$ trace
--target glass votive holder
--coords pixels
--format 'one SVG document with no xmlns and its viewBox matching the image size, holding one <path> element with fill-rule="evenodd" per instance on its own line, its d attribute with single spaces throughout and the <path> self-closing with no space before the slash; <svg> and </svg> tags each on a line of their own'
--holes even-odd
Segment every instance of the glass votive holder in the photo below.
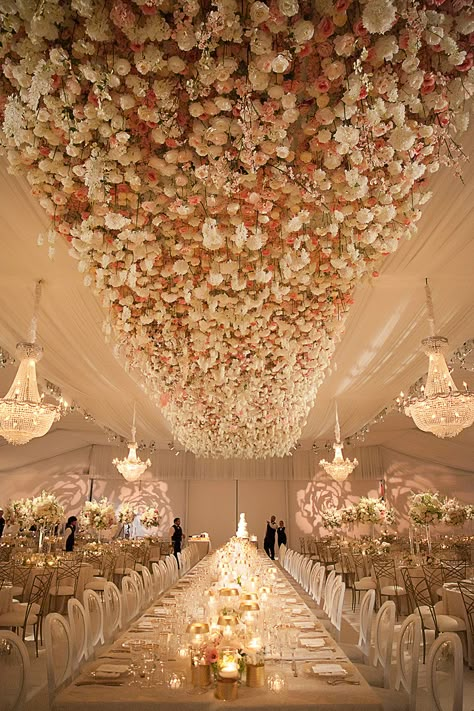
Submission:
<svg viewBox="0 0 474 711">
<path fill-rule="evenodd" d="M 167 677 L 166 682 L 166 686 L 171 690 L 175 691 L 184 690 L 186 683 L 186 679 L 185 675 L 177 672 L 171 672 Z"/>
<path fill-rule="evenodd" d="M 284 694 L 287 690 L 287 680 L 281 675 L 276 673 L 268 675 L 266 682 L 268 690 L 274 694 L 279 695 Z"/>
</svg>

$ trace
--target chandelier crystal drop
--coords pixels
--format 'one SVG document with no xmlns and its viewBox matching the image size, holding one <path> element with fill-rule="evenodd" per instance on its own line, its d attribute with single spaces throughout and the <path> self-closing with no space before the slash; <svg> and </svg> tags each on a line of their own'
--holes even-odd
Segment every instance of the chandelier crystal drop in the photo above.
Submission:
<svg viewBox="0 0 474 711">
<path fill-rule="evenodd" d="M 444 354 L 449 342 L 445 337 L 435 335 L 434 313 L 430 288 L 427 279 L 425 287 L 428 317 L 430 324 L 431 336 L 421 341 L 424 351 L 429 358 L 428 373 L 425 387 L 423 388 L 420 396 L 407 398 L 404 402 L 405 414 L 411 416 L 417 427 L 423 431 L 430 432 L 440 438 L 453 437 L 457 435 L 464 429 L 472 425 L 474 421 L 474 393 L 470 392 L 466 385 L 463 391 L 458 390 L 449 371 Z"/>
<path fill-rule="evenodd" d="M 343 445 L 340 436 L 340 428 L 338 414 L 337 403 L 336 405 L 335 443 L 334 441 L 333 448 L 335 452 L 333 461 L 329 462 L 324 459 L 320 461 L 320 464 L 329 475 L 336 481 L 340 482 L 345 481 L 350 474 L 358 464 L 358 460 L 355 458 L 354 460 L 344 459 L 343 452 Z"/>
<path fill-rule="evenodd" d="M 50 429 L 54 421 L 58 420 L 61 414 L 63 405 L 62 401 L 58 404 L 46 403 L 38 390 L 36 370 L 36 363 L 42 358 L 43 350 L 36 342 L 36 334 L 39 302 L 41 294 L 41 280 L 36 283 L 34 312 L 30 329 L 30 342 L 19 342 L 16 348 L 20 363 L 16 376 L 7 394 L 0 401 L 0 435 L 12 445 L 23 445 L 32 439 L 44 436 Z"/>
<path fill-rule="evenodd" d="M 142 461 L 137 454 L 136 429 L 135 423 L 136 417 L 136 408 L 134 405 L 133 420 L 131 432 L 132 435 L 131 440 L 128 444 L 129 450 L 128 456 L 122 460 L 116 458 L 112 461 L 127 482 L 132 483 L 138 481 L 142 475 L 151 464 L 151 460 Z"/>
</svg>

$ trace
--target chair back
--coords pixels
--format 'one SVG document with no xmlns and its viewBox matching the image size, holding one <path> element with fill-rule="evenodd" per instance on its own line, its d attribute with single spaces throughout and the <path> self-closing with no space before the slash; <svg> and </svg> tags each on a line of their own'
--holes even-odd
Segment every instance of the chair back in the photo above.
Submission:
<svg viewBox="0 0 474 711">
<path fill-rule="evenodd" d="M 466 579 L 467 573 L 467 562 L 464 560 L 441 560 L 441 566 L 443 573 L 443 582 L 458 582 Z"/>
<path fill-rule="evenodd" d="M 325 580 L 325 567 L 321 564 L 320 567 L 316 574 L 314 581 L 314 598 L 317 604 L 319 605 L 321 601 L 323 588 Z"/>
<path fill-rule="evenodd" d="M 0 653 L 1 707 L 2 711 L 22 711 L 26 701 L 26 697 L 30 683 L 30 662 L 28 652 L 24 643 L 17 635 L 10 631 L 1 629 L 0 632 Z"/>
<path fill-rule="evenodd" d="M 336 631 L 336 639 L 338 639 L 341 630 L 343 603 L 344 603 L 345 585 L 341 576 L 338 576 L 333 587 L 332 596 L 331 608 L 329 612 L 329 617 L 332 624 Z"/>
<path fill-rule="evenodd" d="M 104 623 L 104 636 L 106 640 L 112 639 L 122 626 L 122 598 L 119 590 L 115 584 L 111 582 L 106 582 L 104 589 L 104 602 L 105 606 Z"/>
<path fill-rule="evenodd" d="M 57 690 L 67 683 L 71 677 L 72 671 L 72 661 L 73 655 L 71 635 L 68 621 L 58 613 L 51 613 L 46 616 L 44 628 L 48 683 L 50 701 L 51 703 Z"/>
<path fill-rule="evenodd" d="M 461 711 L 463 706 L 463 652 L 461 640 L 456 633 L 442 633 L 431 645 L 427 661 L 427 685 L 429 701 L 429 707 L 431 711 Z M 451 654 L 453 658 L 454 673 L 450 673 L 451 669 L 445 669 Z M 439 667 L 443 667 L 440 675 Z M 446 681 L 447 676 L 448 684 L 441 682 Z"/>
<path fill-rule="evenodd" d="M 371 638 L 372 624 L 374 612 L 375 600 L 375 590 L 371 589 L 366 592 L 361 602 L 359 616 L 359 634 L 358 645 L 364 656 L 365 663 L 367 663 L 371 647 Z"/>
<path fill-rule="evenodd" d="M 145 592 L 145 598 L 146 604 L 151 604 L 154 598 L 153 580 L 150 572 L 147 567 L 143 567 L 142 572 L 142 576 Z"/>
<path fill-rule="evenodd" d="M 326 579 L 326 583 L 324 591 L 324 598 L 323 609 L 325 613 L 329 616 L 330 610 L 331 610 L 333 589 L 337 578 L 336 574 L 334 570 L 331 570 Z"/>
<path fill-rule="evenodd" d="M 137 617 L 139 610 L 139 602 L 140 594 L 135 580 L 130 576 L 125 576 L 122 580 L 122 591 L 123 613 L 124 620 L 129 621 Z"/>
<path fill-rule="evenodd" d="M 278 557 L 280 562 L 283 567 L 285 567 L 284 563 L 287 551 L 287 547 L 285 544 L 281 544 L 280 549 L 279 547 Z"/>
<path fill-rule="evenodd" d="M 94 590 L 85 590 L 83 597 L 85 614 L 88 631 L 88 656 L 92 656 L 94 652 L 95 647 L 104 643 L 103 627 L 104 621 L 104 617 L 103 604 L 99 595 Z"/>
<path fill-rule="evenodd" d="M 72 673 L 79 669 L 82 662 L 88 658 L 89 648 L 89 632 L 85 610 L 81 602 L 75 598 L 70 598 L 67 605 L 68 619 L 70 628 L 72 645 Z"/>
<path fill-rule="evenodd" d="M 401 626 L 397 645 L 396 656 L 396 677 L 395 688 L 399 690 L 401 685 L 407 693 L 409 698 L 408 711 L 415 711 L 416 705 L 416 700 L 421 639 L 421 622 L 420 617 L 416 614 L 411 614 L 404 621 Z"/>
<path fill-rule="evenodd" d="M 392 601 L 388 600 L 379 609 L 376 616 L 374 628 L 374 643 L 375 641 L 373 663 L 376 667 L 380 664 L 383 670 L 384 678 L 384 687 L 389 689 L 390 683 L 390 674 L 392 655 L 393 640 L 396 614 L 396 604 Z"/>
</svg>

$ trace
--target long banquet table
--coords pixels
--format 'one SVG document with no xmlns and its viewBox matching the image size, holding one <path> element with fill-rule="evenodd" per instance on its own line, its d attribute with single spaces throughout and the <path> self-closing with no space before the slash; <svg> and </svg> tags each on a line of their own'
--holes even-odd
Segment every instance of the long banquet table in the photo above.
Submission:
<svg viewBox="0 0 474 711">
<path fill-rule="evenodd" d="M 265 660 L 265 675 L 278 673 L 287 680 L 287 690 L 282 694 L 274 694 L 265 686 L 261 688 L 250 688 L 243 684 L 239 687 L 237 699 L 230 702 L 233 709 L 272 710 L 279 706 L 292 711 L 382 711 L 382 704 L 374 692 L 330 636 L 303 600 L 292 580 L 286 578 L 282 571 L 278 571 L 275 589 L 282 598 L 282 606 L 290 604 L 295 614 L 295 626 L 300 628 L 302 636 L 309 636 L 308 627 L 312 623 L 315 636 L 321 636 L 333 650 L 331 658 L 325 661 L 339 663 L 348 673 L 345 681 L 336 685 L 328 683 L 329 677 L 315 676 L 310 669 L 312 662 L 304 662 L 305 648 L 298 648 L 296 658 L 297 678 L 293 675 L 291 662 Z M 100 680 L 94 679 L 93 673 L 100 663 L 126 663 L 130 661 L 123 646 L 128 640 L 143 637 L 147 632 L 141 629 L 159 607 L 176 591 L 186 589 L 188 582 L 199 568 L 206 565 L 206 557 L 158 601 L 108 648 L 100 652 L 101 658 L 85 665 L 80 676 L 58 693 L 53 703 L 53 711 L 128 711 L 132 708 L 138 711 L 180 711 L 202 711 L 222 709 L 224 702 L 215 698 L 213 687 L 201 694 L 190 693 L 190 684 L 178 690 L 172 690 L 165 684 L 148 687 L 129 686 L 127 675 L 116 682 L 105 682 L 101 685 Z M 166 662 L 166 672 L 186 674 L 190 678 L 190 658 Z M 154 634 L 148 630 L 148 637 Z"/>
</svg>

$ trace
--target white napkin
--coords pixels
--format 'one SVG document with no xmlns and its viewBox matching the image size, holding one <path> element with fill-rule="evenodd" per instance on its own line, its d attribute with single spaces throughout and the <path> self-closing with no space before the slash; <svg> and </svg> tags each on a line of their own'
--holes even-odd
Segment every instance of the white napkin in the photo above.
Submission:
<svg viewBox="0 0 474 711">
<path fill-rule="evenodd" d="M 285 599 L 285 602 L 290 604 L 291 603 L 297 603 L 297 599 L 293 597 L 290 597 Z"/>
<path fill-rule="evenodd" d="M 168 614 L 168 610 L 166 607 L 162 606 L 158 607 L 155 607 L 154 610 L 155 615 L 166 615 Z"/>
<path fill-rule="evenodd" d="M 305 638 L 301 640 L 300 641 L 301 645 L 305 647 L 312 648 L 319 648 L 325 646 L 326 642 L 326 640 L 322 638 Z"/>
<path fill-rule="evenodd" d="M 347 675 L 348 671 L 341 666 L 341 665 L 333 663 L 320 663 L 312 666 L 312 670 L 314 674 L 321 675 L 333 675 L 342 676 Z"/>
<path fill-rule="evenodd" d="M 294 656 L 296 660 L 328 660 L 334 657 L 334 650 L 328 648 L 321 650 L 312 650 L 301 648 L 296 648 Z"/>
<path fill-rule="evenodd" d="M 314 623 L 310 621 L 302 620 L 298 620 L 293 623 L 295 627 L 297 627 L 301 629 L 313 629 L 314 627 Z"/>
</svg>

